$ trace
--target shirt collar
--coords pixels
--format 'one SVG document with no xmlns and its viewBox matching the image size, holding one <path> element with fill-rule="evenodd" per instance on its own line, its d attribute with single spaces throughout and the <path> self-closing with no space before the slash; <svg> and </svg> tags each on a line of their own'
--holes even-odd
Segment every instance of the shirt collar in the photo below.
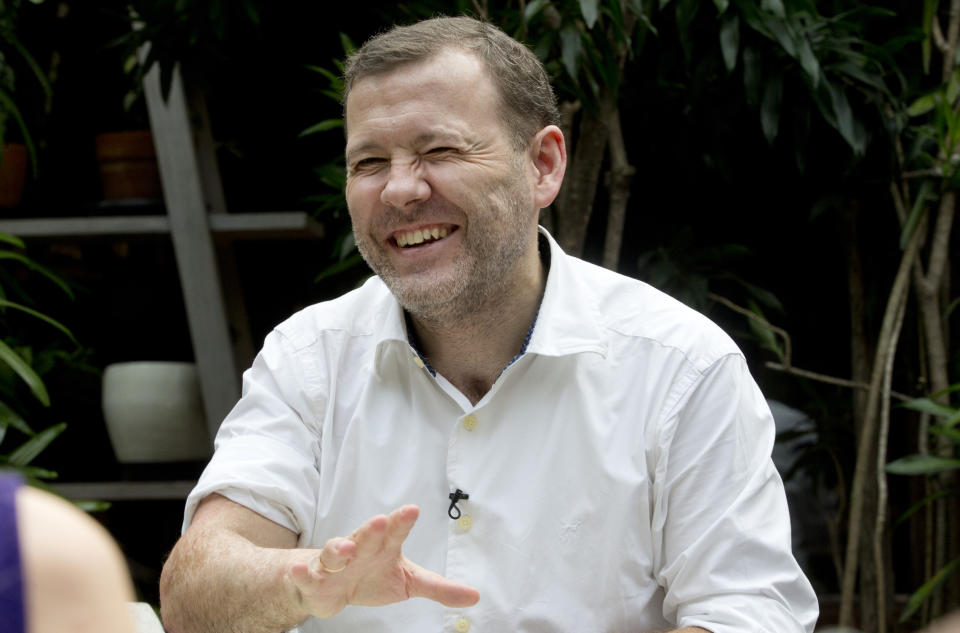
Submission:
<svg viewBox="0 0 960 633">
<path fill-rule="evenodd" d="M 541 303 L 526 335 L 520 353 L 508 362 L 507 367 L 525 353 L 558 356 L 583 352 L 606 353 L 606 343 L 600 332 L 601 314 L 596 300 L 589 288 L 578 279 L 572 267 L 576 260 L 566 255 L 545 228 L 539 227 L 540 248 L 545 251 L 544 261 L 548 263 L 547 283 Z M 379 374 L 384 355 L 389 348 L 405 348 L 410 354 L 419 359 L 434 376 L 435 372 L 414 346 L 408 331 L 408 325 L 404 310 L 384 285 L 387 295 L 381 310 L 377 310 L 375 369 Z"/>
</svg>

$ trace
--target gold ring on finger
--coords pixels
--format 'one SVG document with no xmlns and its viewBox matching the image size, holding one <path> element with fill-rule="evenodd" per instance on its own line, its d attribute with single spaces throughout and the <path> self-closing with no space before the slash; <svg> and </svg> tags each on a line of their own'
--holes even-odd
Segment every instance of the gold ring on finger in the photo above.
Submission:
<svg viewBox="0 0 960 633">
<path fill-rule="evenodd" d="M 321 567 L 326 573 L 333 574 L 338 573 L 342 571 L 346 568 L 346 564 L 345 564 L 339 568 L 333 569 L 327 567 L 323 561 L 321 556 L 318 555 L 317 559 Z"/>
</svg>

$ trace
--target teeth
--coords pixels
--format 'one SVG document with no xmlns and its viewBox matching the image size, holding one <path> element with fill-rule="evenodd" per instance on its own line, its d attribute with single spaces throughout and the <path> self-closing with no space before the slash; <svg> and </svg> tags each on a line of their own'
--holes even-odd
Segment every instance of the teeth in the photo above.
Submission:
<svg viewBox="0 0 960 633">
<path fill-rule="evenodd" d="M 449 235 L 449 230 L 444 227 L 433 227 L 428 229 L 421 229 L 397 235 L 396 241 L 399 247 L 405 247 L 424 243 L 426 241 L 440 239 Z"/>
</svg>

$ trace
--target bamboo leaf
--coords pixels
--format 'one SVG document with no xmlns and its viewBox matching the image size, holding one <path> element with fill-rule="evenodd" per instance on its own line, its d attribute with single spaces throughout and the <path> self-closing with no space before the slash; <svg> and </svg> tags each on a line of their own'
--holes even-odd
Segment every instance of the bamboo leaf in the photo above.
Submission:
<svg viewBox="0 0 960 633">
<path fill-rule="evenodd" d="M 721 49 L 726 69 L 730 73 L 735 69 L 739 50 L 740 40 L 740 27 L 739 18 L 735 15 L 724 20 L 721 26 L 719 34 Z"/>
<path fill-rule="evenodd" d="M 769 80 L 765 87 L 761 105 L 761 123 L 764 135 L 768 143 L 772 145 L 778 133 L 780 113 L 783 93 L 783 81 L 781 76 L 777 75 Z"/>
<path fill-rule="evenodd" d="M 761 10 L 768 12 L 779 18 L 785 18 L 786 14 L 785 8 L 782 0 L 761 0 Z"/>
<path fill-rule="evenodd" d="M 802 68 L 810 80 L 811 84 L 814 89 L 819 85 L 820 79 L 820 65 L 818 60 L 815 56 L 808 40 L 801 39 L 797 48 L 800 63 Z"/>
<path fill-rule="evenodd" d="M 38 433 L 11 453 L 8 457 L 8 463 L 18 468 L 26 466 L 38 455 L 58 436 L 66 429 L 66 423 L 59 423 L 44 430 Z"/>
<path fill-rule="evenodd" d="M 21 377 L 31 390 L 35 397 L 45 406 L 50 406 L 50 400 L 45 386 L 39 375 L 8 345 L 4 341 L 0 340 L 0 361 L 4 362 L 16 373 Z"/>
<path fill-rule="evenodd" d="M 729 0 L 714 0 L 714 3 L 717 9 L 719 15 L 723 15 L 729 7 Z"/>
<path fill-rule="evenodd" d="M 907 219 L 902 230 L 900 238 L 900 248 L 904 249 L 920 223 L 926 211 L 926 202 L 931 196 L 931 190 L 932 184 L 926 179 L 921 185 L 919 190 L 916 195 L 910 214 Z"/>
<path fill-rule="evenodd" d="M 8 426 L 12 427 L 24 434 L 30 436 L 34 434 L 33 430 L 29 426 L 23 417 L 4 403 L 0 401 L 0 427 L 6 428 Z"/>
<path fill-rule="evenodd" d="M 598 0 L 579 0 L 580 10 L 588 29 L 592 29 L 596 23 L 598 18 Z"/>
<path fill-rule="evenodd" d="M 901 407 L 930 414 L 934 416 L 948 419 L 957 414 L 957 410 L 926 397 L 912 400 L 898 405 Z"/>
<path fill-rule="evenodd" d="M 343 127 L 343 118 L 338 118 L 336 119 L 327 119 L 309 127 L 301 132 L 298 136 L 303 137 L 327 130 Z"/>
<path fill-rule="evenodd" d="M 75 506 L 87 513 L 100 512 L 104 511 L 110 508 L 112 504 L 110 502 L 91 500 L 74 500 L 73 502 Z"/>
<path fill-rule="evenodd" d="M 528 24 L 538 13 L 540 13 L 547 4 L 549 0 L 534 0 L 526 5 L 523 14 L 523 20 L 524 24 Z"/>
<path fill-rule="evenodd" d="M 950 439 L 954 443 L 960 445 L 960 431 L 947 424 L 942 425 L 933 425 L 929 428 L 931 433 Z"/>
<path fill-rule="evenodd" d="M 957 569 L 960 564 L 960 556 L 945 566 L 926 582 L 915 592 L 910 597 L 898 622 L 902 623 L 906 622 L 928 597 L 934 593 Z"/>
<path fill-rule="evenodd" d="M 937 92 L 932 92 L 918 98 L 908 106 L 907 111 L 908 116 L 913 117 L 921 116 L 928 113 L 933 110 L 936 106 L 938 96 Z"/>
<path fill-rule="evenodd" d="M 52 479 L 56 479 L 58 476 L 58 472 L 38 467 L 30 466 L 17 467 L 17 470 L 24 476 L 31 479 L 47 480 Z"/>
<path fill-rule="evenodd" d="M 940 490 L 925 497 L 913 505 L 901 514 L 896 520 L 894 524 L 894 527 L 898 526 L 906 521 L 918 511 L 930 503 L 938 499 L 943 498 L 952 494 L 951 490 Z"/>
<path fill-rule="evenodd" d="M 350 269 L 363 263 L 362 256 L 358 253 L 354 254 L 326 268 L 318 274 L 314 281 L 318 282 L 336 275 Z"/>
<path fill-rule="evenodd" d="M 18 261 L 30 269 L 39 273 L 58 286 L 69 298 L 74 299 L 74 293 L 67 284 L 54 273 L 50 270 L 21 253 L 5 250 L 0 250 L 0 259 L 6 259 Z"/>
<path fill-rule="evenodd" d="M 886 471 L 892 474 L 907 475 L 933 474 L 952 470 L 960 469 L 960 459 L 944 457 L 933 455 L 924 455 L 914 454 L 893 461 L 887 464 Z"/>
<path fill-rule="evenodd" d="M 939 0 L 925 0 L 923 11 L 923 28 L 924 38 L 922 42 L 922 58 L 923 70 L 925 74 L 929 73 L 932 53 L 933 33 L 933 22 L 936 18 Z"/>
<path fill-rule="evenodd" d="M 11 245 L 17 248 L 24 249 L 25 245 L 23 241 L 19 238 L 13 235 L 8 234 L 0 232 L 0 242 L 6 243 Z"/>
<path fill-rule="evenodd" d="M 563 65 L 570 76 L 576 81 L 578 73 L 578 62 L 582 53 L 582 45 L 579 32 L 574 25 L 569 24 L 560 30 L 561 46 L 561 56 Z"/>
<path fill-rule="evenodd" d="M 71 339 L 74 343 L 78 343 L 71 331 L 64 325 L 52 318 L 38 311 L 23 305 L 10 301 L 6 299 L 0 298 L 0 307 L 8 307 L 25 313 L 45 322 L 59 330 Z"/>
</svg>

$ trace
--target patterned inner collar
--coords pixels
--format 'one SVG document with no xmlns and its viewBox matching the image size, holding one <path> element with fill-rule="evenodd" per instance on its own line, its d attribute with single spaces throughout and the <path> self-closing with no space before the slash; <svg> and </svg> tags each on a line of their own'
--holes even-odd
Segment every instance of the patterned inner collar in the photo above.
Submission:
<svg viewBox="0 0 960 633">
<path fill-rule="evenodd" d="M 407 333 L 408 343 L 415 352 L 431 375 L 436 377 L 437 372 L 418 348 L 411 318 L 409 312 L 404 309 L 403 313 Z M 542 302 L 541 297 L 541 305 L 538 305 L 537 310 L 522 342 L 520 351 L 503 368 L 498 376 L 520 358 L 526 351 L 533 334 Z M 549 274 L 551 260 L 550 245 L 544 234 L 538 233 L 538 253 L 545 271 Z"/>
</svg>

